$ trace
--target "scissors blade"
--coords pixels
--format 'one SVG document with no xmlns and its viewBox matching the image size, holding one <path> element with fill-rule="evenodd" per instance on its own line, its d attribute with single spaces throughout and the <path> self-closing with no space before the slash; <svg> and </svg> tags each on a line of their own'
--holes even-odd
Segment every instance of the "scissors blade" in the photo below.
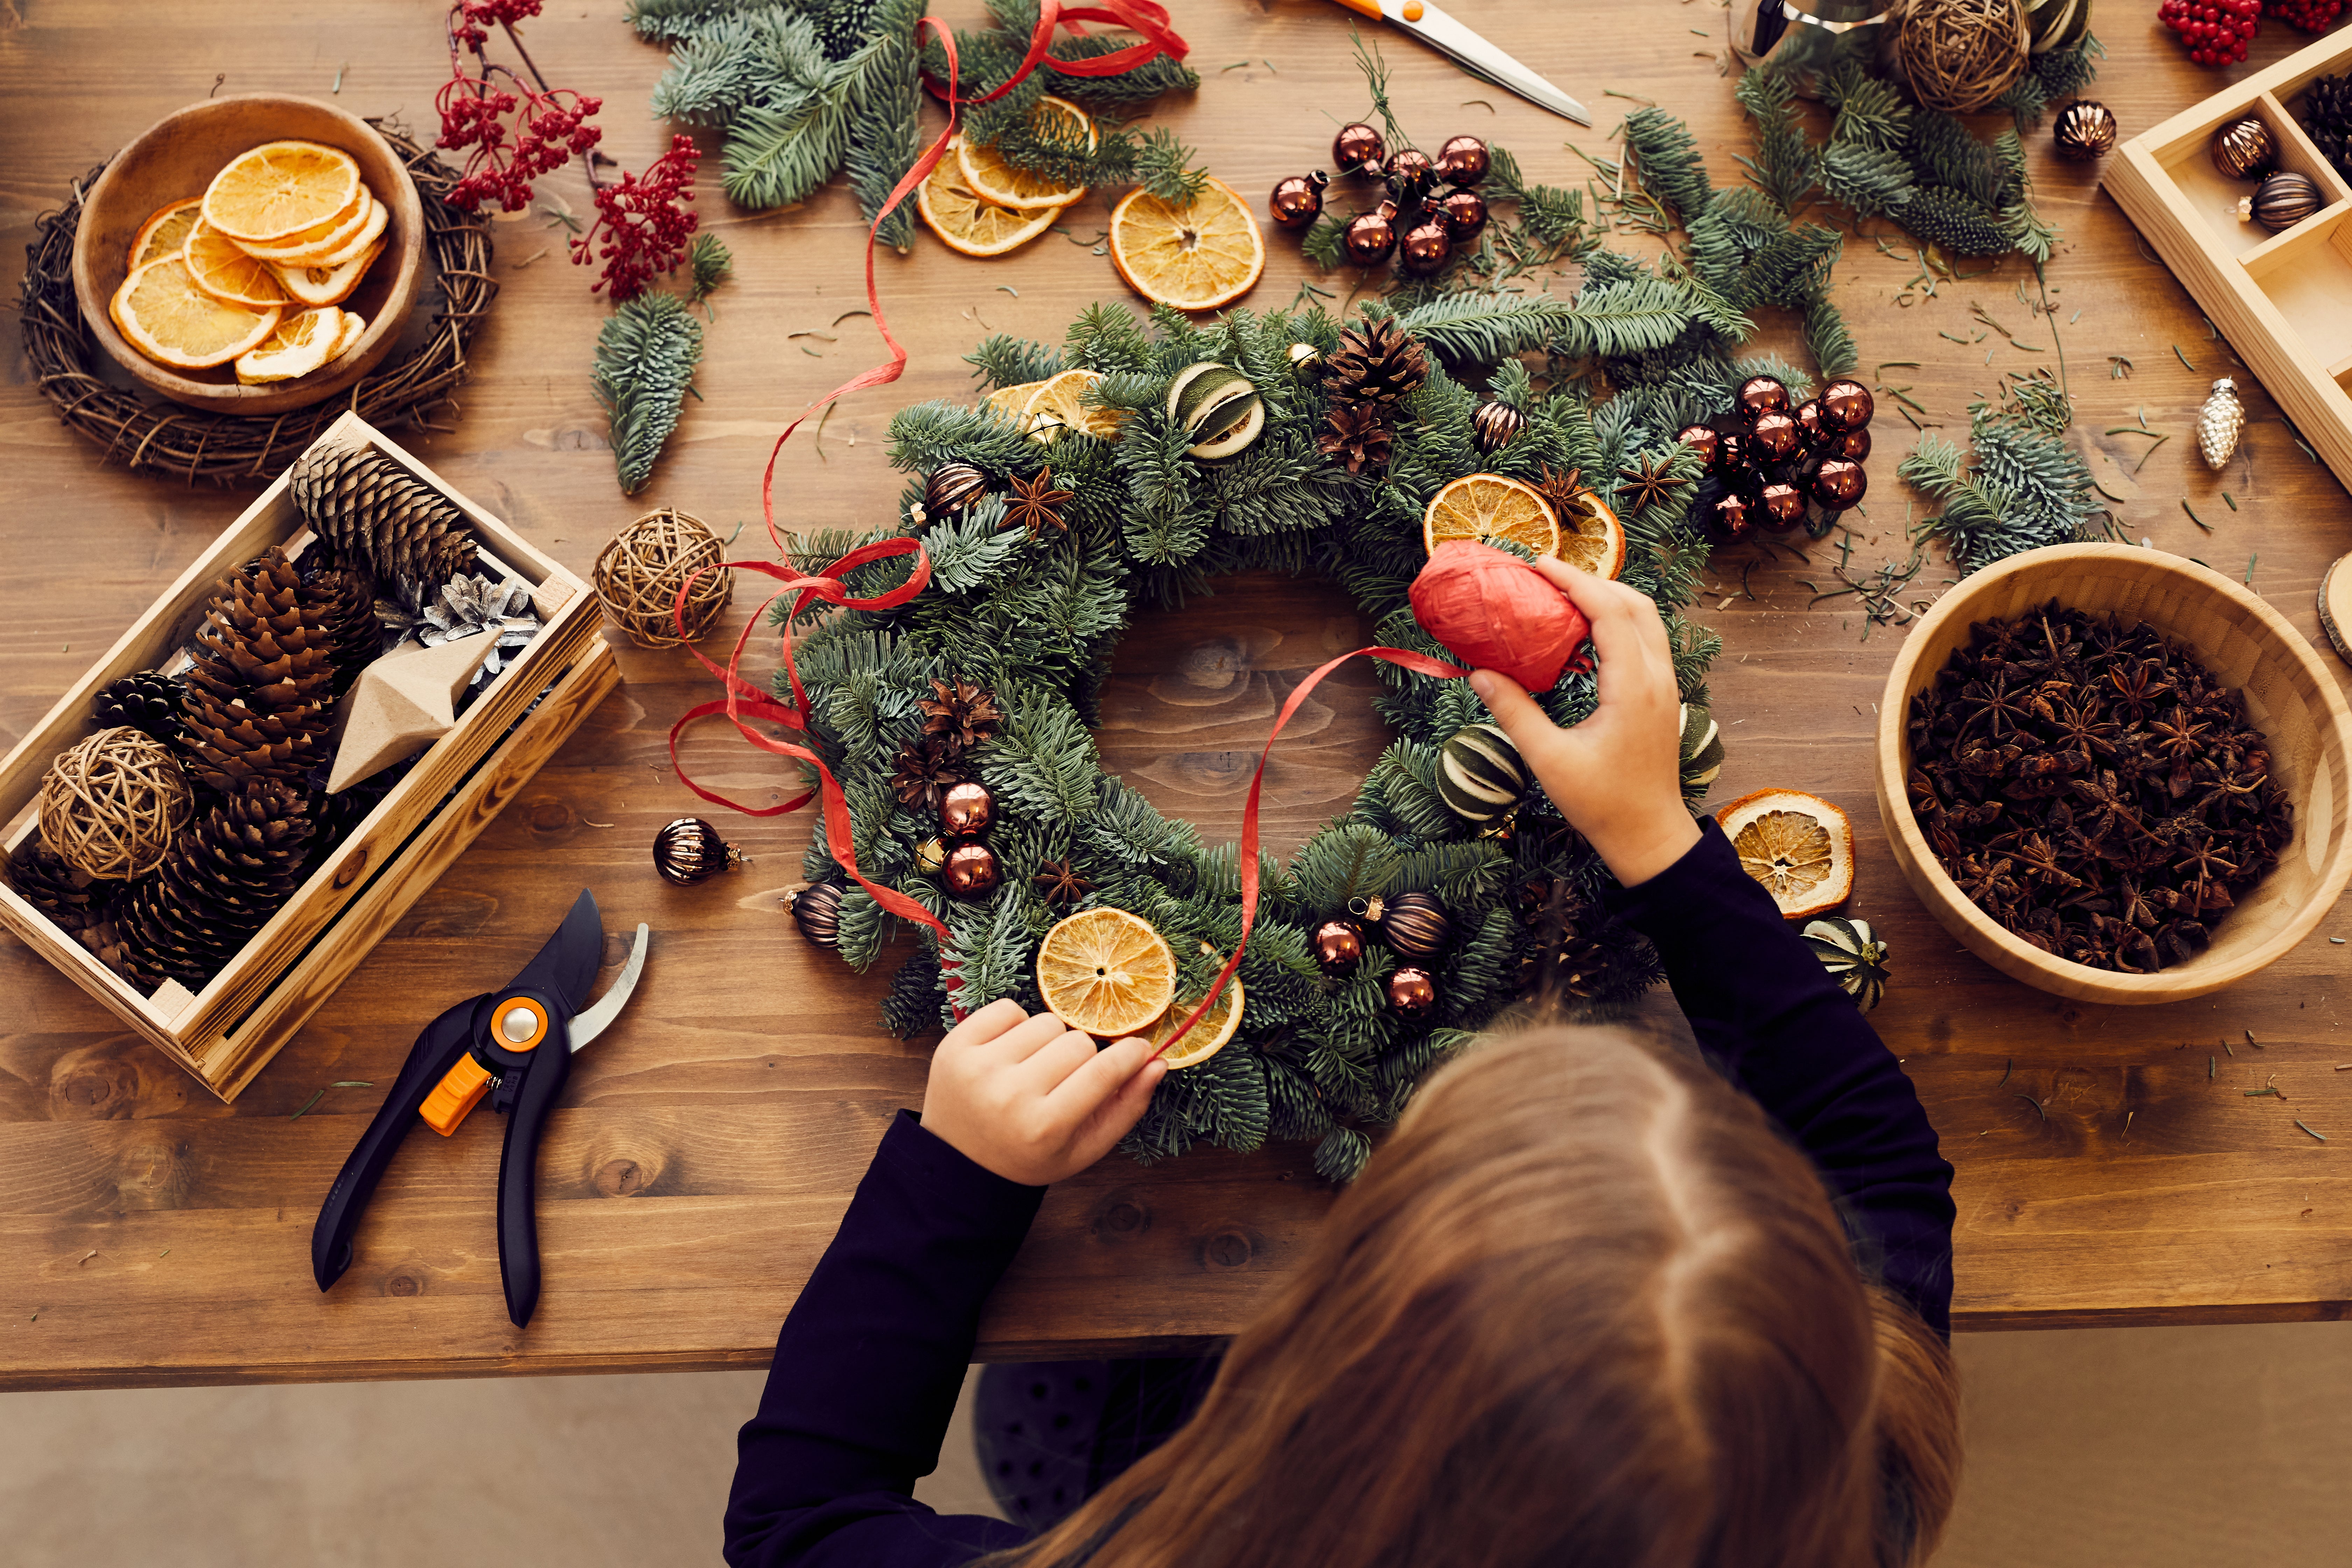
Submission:
<svg viewBox="0 0 2352 1568">
<path fill-rule="evenodd" d="M 604 994 L 592 1006 L 573 1016 L 569 1026 L 569 1049 L 574 1053 L 593 1041 L 614 1019 L 629 1000 L 642 973 L 648 948 L 649 927 L 641 921 L 637 926 L 631 952 L 623 968 Z"/>
<path fill-rule="evenodd" d="M 1584 106 L 1427 0 L 1416 5 L 1381 0 L 1383 17 L 1444 52 L 1486 79 L 1558 114 L 1589 127 L 1592 122 Z M 1413 19 L 1406 19 L 1412 11 L 1419 12 Z"/>
<path fill-rule="evenodd" d="M 600 913 L 592 893 L 584 889 L 554 934 L 527 967 L 508 984 L 507 990 L 532 989 L 561 997 L 567 1008 L 577 1010 L 586 1000 L 603 953 L 603 931 Z"/>
</svg>

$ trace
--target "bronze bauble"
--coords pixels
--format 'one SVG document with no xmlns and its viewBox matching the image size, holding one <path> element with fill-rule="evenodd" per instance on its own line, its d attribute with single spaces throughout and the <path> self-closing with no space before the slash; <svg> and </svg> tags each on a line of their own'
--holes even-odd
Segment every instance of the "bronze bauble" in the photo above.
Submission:
<svg viewBox="0 0 2352 1568">
<path fill-rule="evenodd" d="M 973 837 L 986 833 L 992 824 L 994 805 L 992 795 L 986 786 L 976 782 L 967 781 L 950 785 L 941 796 L 940 825 L 945 834 L 951 838 Z"/>
<path fill-rule="evenodd" d="M 1808 447 L 1821 447 L 1832 434 L 1822 422 L 1819 399 L 1809 398 L 1795 407 L 1792 416 L 1799 425 L 1801 436 Z"/>
<path fill-rule="evenodd" d="M 1348 221 L 1341 232 L 1341 247 L 1347 260 L 1353 265 L 1364 268 L 1378 266 L 1389 258 L 1396 247 L 1396 232 L 1391 221 L 1377 213 L 1361 213 Z"/>
<path fill-rule="evenodd" d="M 1813 479 L 1811 488 L 1812 498 L 1827 510 L 1841 511 L 1858 504 L 1865 496 L 1867 485 L 1866 473 L 1862 465 L 1850 459 L 1832 458 L 1823 461 Z"/>
<path fill-rule="evenodd" d="M 1404 966 L 1394 971 L 1385 983 L 1389 1006 L 1398 1014 L 1408 1018 L 1420 1017 L 1435 1006 L 1437 993 L 1433 979 L 1426 970 L 1413 966 Z"/>
<path fill-rule="evenodd" d="M 987 491 L 986 475 L 975 466 L 963 461 L 950 461 L 933 470 L 925 482 L 923 506 L 928 517 L 935 521 L 962 510 L 980 499 Z"/>
<path fill-rule="evenodd" d="M 1361 930 L 1354 921 L 1343 919 L 1333 919 L 1322 922 L 1313 933 L 1313 947 L 1318 963 L 1328 975 L 1342 976 L 1353 972 L 1363 956 L 1363 941 Z"/>
<path fill-rule="evenodd" d="M 1760 503 L 1753 503 L 1738 490 L 1731 490 L 1706 504 L 1701 514 L 1703 522 L 1711 535 L 1720 543 L 1736 543 L 1748 535 L 1756 525 Z"/>
<path fill-rule="evenodd" d="M 1435 175 L 1441 180 L 1455 186 L 1475 185 L 1485 178 L 1490 167 L 1491 159 L 1487 144 L 1480 138 L 1465 134 L 1448 139 L 1442 146 L 1434 165 Z"/>
<path fill-rule="evenodd" d="M 2252 220 L 2274 232 L 2283 231 L 2314 216 L 2324 203 L 2317 184 L 2307 175 L 2282 170 L 2266 175 L 2255 194 L 2239 202 L 2240 218 Z"/>
<path fill-rule="evenodd" d="M 1456 243 L 1467 243 L 1477 238 L 1488 222 L 1488 212 L 1484 199 L 1475 191 L 1458 189 L 1447 194 L 1435 204 L 1436 210 L 1444 222 L 1450 237 Z"/>
<path fill-rule="evenodd" d="M 1384 164 L 1389 190 L 1401 203 L 1410 206 L 1430 189 L 1433 180 L 1433 165 L 1429 156 L 1415 148 L 1400 149 L 1389 156 Z"/>
<path fill-rule="evenodd" d="M 2214 134 L 2210 152 L 2215 167 L 2228 178 L 2242 180 L 2256 179 L 2274 167 L 2277 156 L 2277 143 L 2266 122 L 2256 117 L 2247 116 L 2224 125 Z"/>
<path fill-rule="evenodd" d="M 1450 258 L 1453 247 L 1447 226 L 1441 217 L 1425 217 L 1405 233 L 1399 246 L 1398 268 L 1408 277 L 1421 278 L 1432 275 L 1441 269 Z"/>
<path fill-rule="evenodd" d="M 671 822 L 657 832 L 653 846 L 653 860 L 658 874 L 677 886 L 691 886 L 745 861 L 739 850 L 724 842 L 712 824 L 701 818 L 685 818 Z"/>
<path fill-rule="evenodd" d="M 1806 521 L 1809 507 L 1805 490 L 1793 482 L 1773 481 L 1764 484 L 1759 494 L 1759 512 L 1763 525 L 1777 531 L 1789 531 Z"/>
<path fill-rule="evenodd" d="M 1738 389 L 1735 398 L 1735 410 L 1741 418 L 1751 421 L 1757 416 L 1767 412 L 1787 413 L 1791 402 L 1787 385 L 1778 378 L 1768 374 L 1759 374 L 1747 378 Z"/>
<path fill-rule="evenodd" d="M 1823 444 L 1822 450 L 1824 456 L 1841 458 L 1858 462 L 1865 461 L 1872 450 L 1873 439 L 1867 426 L 1834 434 Z"/>
<path fill-rule="evenodd" d="M 2061 158 L 2074 162 L 2091 162 L 2114 150 L 2119 132 L 2115 115 L 2102 103 L 2080 100 L 2058 112 L 2053 126 L 2053 149 Z"/>
<path fill-rule="evenodd" d="M 1474 437 L 1481 453 L 1490 456 L 1507 445 L 1520 435 L 1527 424 L 1527 416 L 1512 405 L 1497 401 L 1480 404 L 1473 416 Z"/>
<path fill-rule="evenodd" d="M 1874 413 L 1874 399 L 1867 387 L 1850 378 L 1840 378 L 1828 383 L 1819 397 L 1821 424 L 1828 430 L 1841 432 L 1861 428 L 1869 425 Z"/>
<path fill-rule="evenodd" d="M 1332 148 L 1333 163 L 1340 172 L 1377 174 L 1385 154 L 1385 145 L 1381 131 L 1368 124 L 1358 122 L 1343 126 L 1336 134 Z"/>
<path fill-rule="evenodd" d="M 1275 222 L 1284 228 L 1302 229 L 1311 226 L 1322 213 L 1324 190 L 1329 176 L 1319 170 L 1308 174 L 1286 176 L 1273 187 L 1269 201 L 1269 212 Z"/>
<path fill-rule="evenodd" d="M 1452 933 L 1451 922 L 1442 902 L 1432 893 L 1415 890 L 1400 893 L 1380 901 L 1377 918 L 1381 939 L 1394 951 L 1408 957 L 1423 958 L 1433 956 L 1445 946 Z"/>
<path fill-rule="evenodd" d="M 1677 432 L 1676 439 L 1679 444 L 1692 448 L 1699 454 L 1703 466 L 1709 470 L 1713 471 L 1719 438 L 1718 432 L 1711 426 L 1702 423 L 1694 423 L 1684 426 Z"/>
<path fill-rule="evenodd" d="M 993 852 L 983 844 L 970 842 L 958 845 L 949 850 L 945 861 L 943 879 L 950 893 L 961 898 L 981 897 L 995 891 L 1002 879 L 1001 868 Z"/>
<path fill-rule="evenodd" d="M 839 934 L 839 910 L 846 890 L 846 884 L 836 881 L 824 881 L 811 885 L 792 895 L 788 901 L 793 921 L 808 942 L 825 948 L 837 948 Z"/>
<path fill-rule="evenodd" d="M 1748 437 L 1754 460 L 1759 466 L 1782 462 L 1796 455 L 1802 448 L 1801 431 L 1794 416 L 1784 411 L 1769 410 L 1757 415 L 1749 428 Z"/>
</svg>

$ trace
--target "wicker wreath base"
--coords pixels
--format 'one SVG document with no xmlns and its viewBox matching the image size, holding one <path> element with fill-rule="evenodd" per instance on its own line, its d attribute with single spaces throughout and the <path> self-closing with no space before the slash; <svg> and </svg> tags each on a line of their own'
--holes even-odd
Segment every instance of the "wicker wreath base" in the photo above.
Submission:
<svg viewBox="0 0 2352 1568">
<path fill-rule="evenodd" d="M 66 206 L 38 218 L 20 297 L 24 341 L 42 393 L 57 405 L 62 421 L 134 469 L 146 468 L 226 486 L 266 485 L 348 407 L 381 429 L 412 426 L 439 429 L 430 416 L 457 406 L 452 395 L 467 375 L 466 347 L 499 288 L 488 273 L 492 248 L 488 214 L 461 212 L 445 199 L 460 176 L 436 155 L 385 119 L 368 121 L 405 164 L 421 197 L 428 248 L 439 276 L 442 302 L 427 341 L 404 360 L 380 367 L 340 397 L 274 416 L 209 415 L 165 401 L 150 401 L 97 376 L 71 275 L 72 254 L 86 193 L 105 165 L 95 168 L 75 184 Z"/>
</svg>

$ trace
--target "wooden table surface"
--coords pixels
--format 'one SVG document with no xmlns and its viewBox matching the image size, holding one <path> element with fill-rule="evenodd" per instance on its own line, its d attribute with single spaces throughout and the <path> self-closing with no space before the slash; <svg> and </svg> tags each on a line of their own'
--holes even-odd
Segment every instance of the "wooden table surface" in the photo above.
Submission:
<svg viewBox="0 0 2352 1568">
<path fill-rule="evenodd" d="M 897 1042 L 877 1022 L 889 963 L 861 977 L 800 941 L 781 909 L 810 820 L 722 822 L 757 864 L 698 889 L 669 889 L 648 867 L 652 831 L 697 805 L 669 773 L 662 738 L 674 715 L 711 689 L 688 656 L 621 647 L 626 681 L 233 1107 L 219 1104 L 11 938 L 0 956 L 0 1386 L 67 1386 L 759 1365 L 890 1114 L 919 1100 L 929 1042 Z M 1882 843 L 1870 780 L 1874 705 L 1897 639 L 1797 583 L 1823 572 L 1738 551 L 1721 558 L 1701 615 L 1727 641 L 1713 686 L 1730 751 L 1717 798 L 1775 784 L 1823 793 L 1853 813 L 1862 862 L 1854 906 L 1893 942 L 1897 978 L 1874 1020 L 1915 1078 L 1959 1173 L 1956 1321 L 1962 1328 L 2336 1318 L 2352 1292 L 2352 1086 L 2341 920 L 2259 977 L 2217 997 L 2145 1010 L 2069 1005 L 2002 978 L 1943 936 L 1907 892 Z M 498 225 L 499 298 L 449 431 L 400 434 L 427 463 L 577 570 L 644 504 L 673 503 L 756 539 L 759 467 L 781 422 L 879 355 L 868 324 L 834 320 L 857 306 L 861 224 L 842 185 L 790 213 L 739 215 L 719 197 L 711 160 L 701 210 L 738 258 L 678 437 L 640 500 L 621 497 L 587 373 L 603 309 L 539 217 Z M 2042 205 L 2067 237 L 2049 273 L 2083 440 L 2130 534 L 2243 575 L 2311 637 L 2319 574 L 2352 543 L 2344 490 L 2315 465 L 2086 170 L 2049 158 L 2046 129 L 2029 138 Z M 127 0 L 6 0 L 0 16 L 0 236 L 9 255 L 73 179 L 169 110 L 218 89 L 300 91 L 425 127 L 443 68 L 438 0 L 186 10 Z M 493 1221 L 498 1127 L 413 1140 L 380 1191 L 350 1274 L 323 1300 L 310 1282 L 307 1244 L 319 1200 L 379 1098 L 336 1080 L 388 1082 L 426 1017 L 518 969 L 586 884 L 615 931 L 646 920 L 658 934 L 637 1000 L 580 1064 L 543 1148 L 540 1209 L 547 1290 L 527 1334 L 501 1311 Z M 983 1327 L 985 1356 L 1086 1355 L 1184 1345 L 1244 1323 L 1298 1256 L 1330 1198 L 1299 1146 L 1139 1168 L 1116 1157 L 1055 1191 Z M 18 736 L 249 499 L 126 473 L 58 423 L 16 351 L 0 391 L 0 735 Z M 1369 638 L 1350 603 L 1326 584 L 1241 580 L 1181 613 L 1139 616 L 1105 700 L 1107 763 L 1215 837 L 1236 831 L 1242 784 L 1276 704 L 1306 668 Z M 1469 79 L 1412 41 L 1384 36 L 1401 118 L 1427 144 L 1471 130 L 1514 148 L 1535 179 L 1580 180 L 1564 135 L 1598 153 L 1634 94 L 1688 117 L 1720 182 L 1749 139 L 1717 67 L 1724 12 L 1668 0 L 1610 4 L 1608 26 L 1560 27 L 1553 5 L 1456 0 L 1459 15 L 1593 106 L 1601 129 L 1583 132 Z M 1088 245 L 1106 209 L 1091 197 L 1059 235 L 999 263 L 954 258 L 928 238 L 878 266 L 887 305 L 913 357 L 899 384 L 854 398 L 784 454 L 777 485 L 790 527 L 871 523 L 898 493 L 883 448 L 893 407 L 970 390 L 961 355 L 989 329 L 1054 339 L 1083 301 L 1129 296 Z M 1339 10 L 1298 0 L 1184 0 L 1173 8 L 1206 82 L 1162 114 L 1243 192 L 1325 162 L 1331 125 L 1363 107 Z M 2047 357 L 1969 345 L 1972 303 L 2022 329 L 2019 259 L 1906 308 L 1895 297 L 1917 268 L 1857 239 L 1836 272 L 1866 369 L 1890 360 L 1934 419 L 1963 432 L 1969 396 Z M 608 149 L 641 168 L 667 134 L 642 109 L 665 60 L 600 0 L 531 24 L 530 48 L 553 80 L 604 95 Z M 1361 679 L 1326 686 L 1270 771 L 1270 847 L 1286 850 L 1348 802 L 1383 739 Z M 2114 8 L 2099 92 L 2131 134 L 2215 89 L 2139 8 Z M 1901 556 L 1913 500 L 1892 477 L 1911 434 L 1885 404 L 1858 568 Z M 2213 375 L 2237 373 L 2252 415 L 2241 457 L 2215 477 L 2196 461 L 2189 425 Z M 691 748 L 700 777 L 757 797 L 788 780 L 713 728 Z M 1279 236 L 1253 303 L 1281 305 L 1307 269 Z M 2100 434 L 2141 414 L 2169 440 L 2136 470 L 2147 441 Z M 2302 41 L 2273 24 L 2247 71 Z M 2274 1073 L 2286 1101 L 2241 1094 Z M 1938 556 L 1913 597 L 1950 580 Z M 550 184 L 586 210 L 570 173 Z"/>
</svg>

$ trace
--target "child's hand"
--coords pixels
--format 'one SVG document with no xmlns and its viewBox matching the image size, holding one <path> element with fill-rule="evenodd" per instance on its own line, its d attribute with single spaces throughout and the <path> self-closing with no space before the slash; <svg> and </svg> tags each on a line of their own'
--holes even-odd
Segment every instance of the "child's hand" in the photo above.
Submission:
<svg viewBox="0 0 2352 1568">
<path fill-rule="evenodd" d="M 1493 670 L 1478 670 L 1470 682 L 1569 822 L 1583 834 L 1622 886 L 1633 887 L 1667 868 L 1698 840 L 1698 827 L 1684 805 L 1680 786 L 1679 696 L 1664 626 L 1654 600 L 1631 587 L 1597 578 L 1550 558 L 1534 564 L 1565 592 L 1589 621 L 1599 660 L 1597 710 L 1569 731 L 1557 727 L 1516 680 Z"/>
<path fill-rule="evenodd" d="M 1046 1185 L 1083 1170 L 1108 1152 L 1141 1116 L 1167 1066 L 1143 1039 L 1129 1037 L 1098 1051 L 1091 1036 L 1068 1028 L 1050 1013 L 1030 1017 L 1017 1003 L 1002 998 L 969 1016 L 944 1037 L 932 1058 L 923 1110 L 924 1127 L 981 1166 L 1013 1182 Z"/>
</svg>

